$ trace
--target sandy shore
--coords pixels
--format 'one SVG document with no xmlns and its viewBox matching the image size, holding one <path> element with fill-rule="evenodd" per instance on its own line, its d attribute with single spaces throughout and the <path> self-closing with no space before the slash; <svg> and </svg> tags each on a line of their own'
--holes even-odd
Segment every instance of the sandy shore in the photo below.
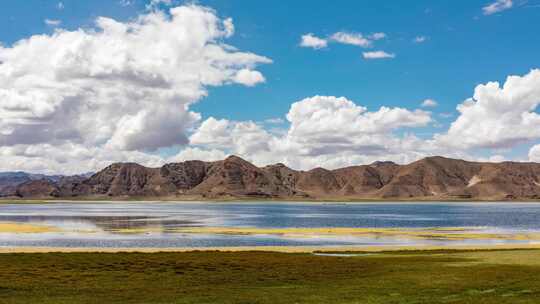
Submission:
<svg viewBox="0 0 540 304">
<path fill-rule="evenodd" d="M 522 249 L 540 249 L 540 243 L 536 244 L 508 244 L 486 245 L 468 245 L 434 246 L 430 245 L 396 246 L 391 245 L 379 246 L 250 246 L 228 247 L 190 247 L 168 248 L 82 248 L 56 247 L 0 247 L 0 254 L 13 253 L 50 253 L 54 252 L 71 253 L 109 253 L 132 252 L 148 253 L 165 252 L 183 252 L 206 251 L 236 252 L 241 251 L 261 251 L 291 253 L 311 253 L 319 251 L 338 252 L 356 251 L 367 252 L 399 251 L 436 250 L 499 250 Z"/>
</svg>

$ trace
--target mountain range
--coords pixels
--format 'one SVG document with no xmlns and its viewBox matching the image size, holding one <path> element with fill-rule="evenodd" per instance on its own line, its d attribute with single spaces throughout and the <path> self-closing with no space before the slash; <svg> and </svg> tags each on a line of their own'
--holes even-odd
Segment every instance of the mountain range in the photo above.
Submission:
<svg viewBox="0 0 540 304">
<path fill-rule="evenodd" d="M 451 199 L 478 200 L 523 200 L 540 199 L 540 163 L 507 162 L 495 163 L 466 161 L 435 156 L 426 158 L 404 165 L 386 161 L 331 170 L 317 168 L 307 171 L 294 170 L 282 164 L 277 164 L 259 167 L 237 156 L 230 156 L 222 161 L 206 162 L 196 160 L 167 164 L 159 168 L 150 168 L 134 163 L 115 163 L 94 174 L 74 176 L 57 176 L 35 175 L 21 172 L 9 173 L 0 173 L 0 196 L 20 198 L 137 198 L 206 199 L 260 198 L 269 199 L 342 199 L 346 200 L 363 199 L 395 199 L 444 200 Z"/>
</svg>

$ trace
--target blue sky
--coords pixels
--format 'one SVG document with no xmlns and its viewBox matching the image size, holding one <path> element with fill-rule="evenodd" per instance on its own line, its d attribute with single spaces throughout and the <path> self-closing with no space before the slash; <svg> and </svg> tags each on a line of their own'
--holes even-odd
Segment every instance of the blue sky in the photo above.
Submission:
<svg viewBox="0 0 540 304">
<path fill-rule="evenodd" d="M 315 95 L 342 96 L 375 112 L 382 106 L 431 111 L 432 122 L 419 127 L 398 129 L 393 132 L 400 136 L 412 132 L 421 139 L 429 139 L 436 133 L 444 133 L 458 116 L 456 106 L 472 96 L 477 85 L 493 81 L 504 82 L 509 75 L 525 75 L 535 68 L 540 68 L 540 0 L 513 0 L 512 6 L 488 15 L 482 10 L 496 0 L 462 1 L 380 1 L 237 1 L 209 0 L 190 3 L 212 8 L 220 19 L 232 17 L 236 33 L 225 41 L 240 50 L 267 57 L 272 63 L 258 65 L 256 69 L 264 75 L 266 81 L 255 86 L 236 84 L 207 87 L 208 95 L 190 106 L 190 110 L 201 114 L 201 122 L 210 117 L 232 121 L 253 121 L 264 125 L 263 120 L 274 118 L 284 119 L 285 123 L 265 127 L 287 129 L 286 117 L 292 103 Z M 11 47 L 14 42 L 37 34 L 52 34 L 56 28 L 72 30 L 93 28 L 97 16 L 103 16 L 125 22 L 147 13 L 148 1 L 138 0 L 125 1 L 99 0 L 88 1 L 68 0 L 29 0 L 23 1 L 8 0 L 0 2 L 0 42 L 6 47 Z M 365 36 L 379 32 L 386 33 L 386 38 L 375 41 L 370 48 L 330 42 L 326 48 L 318 49 L 300 47 L 301 36 L 308 33 L 326 39 L 336 32 L 361 33 Z M 500 154 L 509 159 L 526 159 L 530 147 L 536 144 L 536 140 L 519 141 L 520 145 L 504 145 L 503 149 L 483 146 L 470 148 L 465 152 L 480 157 Z M 396 58 L 367 60 L 362 57 L 363 52 L 379 50 L 394 54 Z M 184 145 L 174 145 L 158 149 L 165 155 L 178 152 Z M 420 103 L 430 98 L 438 102 L 436 107 L 422 108 Z M 45 19 L 61 22 L 59 25 L 46 24 Z M 183 1 L 173 1 L 171 6 L 184 5 Z M 416 37 L 423 37 L 425 41 L 415 42 Z M 167 10 L 168 5 L 160 4 L 160 9 Z"/>
<path fill-rule="evenodd" d="M 484 16 L 481 9 L 490 1 L 413 1 L 405 5 L 400 1 L 385 1 L 378 4 L 368 1 L 345 1 L 341 4 L 331 1 L 221 1 L 197 1 L 213 8 L 222 16 L 233 18 L 238 32 L 228 42 L 236 47 L 270 57 L 275 63 L 260 68 L 267 78 L 267 84 L 254 88 L 221 87 L 210 90 L 209 97 L 195 107 L 205 115 L 241 120 L 252 119 L 259 120 L 280 116 L 287 112 L 291 102 L 316 94 L 345 96 L 372 109 L 385 105 L 415 107 L 425 98 L 433 98 L 441 104 L 437 111 L 454 112 L 456 104 L 471 96 L 475 85 L 491 81 L 504 81 L 507 75 L 522 75 L 540 64 L 540 30 L 540 1 L 531 1 L 518 7 L 490 16 Z M 102 0 L 89 1 L 63 0 L 64 10 L 57 9 L 58 1 L 39 0 L 12 1 L 0 2 L 0 42 L 8 44 L 31 35 L 50 32 L 54 29 L 44 23 L 45 19 L 62 20 L 62 27 L 73 29 L 93 26 L 96 16 L 107 16 L 120 20 L 129 20 L 145 10 L 146 1 L 134 0 L 132 5 L 123 6 L 120 1 Z M 389 37 L 379 47 L 397 54 L 396 59 L 376 62 L 361 60 L 361 48 L 347 45 L 333 45 L 328 49 L 315 52 L 298 46 L 300 35 L 311 32 L 323 36 L 339 31 L 352 31 L 364 33 L 385 32 Z M 418 36 L 428 37 L 424 43 L 411 42 Z"/>
</svg>

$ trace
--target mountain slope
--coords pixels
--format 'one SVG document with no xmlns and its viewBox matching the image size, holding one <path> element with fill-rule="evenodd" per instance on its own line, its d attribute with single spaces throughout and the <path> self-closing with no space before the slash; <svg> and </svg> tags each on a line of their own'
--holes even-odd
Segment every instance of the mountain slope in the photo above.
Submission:
<svg viewBox="0 0 540 304">
<path fill-rule="evenodd" d="M 91 175 L 87 174 L 79 176 L 75 176 L 67 177 L 59 175 L 53 175 L 33 174 L 22 172 L 0 172 L 0 197 L 5 196 L 16 196 L 18 187 L 19 188 L 24 186 L 21 185 L 26 184 L 24 188 L 28 189 L 30 187 L 31 189 L 33 184 L 36 187 L 49 183 L 53 186 L 55 186 L 63 180 L 67 178 L 72 179 L 83 179 Z M 46 182 L 42 183 L 31 183 L 34 181 L 42 181 L 42 180 Z M 36 193 L 37 194 L 41 193 L 38 190 Z"/>
<path fill-rule="evenodd" d="M 297 195 L 297 191 L 289 185 L 283 177 L 271 168 L 259 168 L 248 162 L 236 156 L 230 156 L 224 160 L 211 163 L 205 177 L 202 182 L 189 191 L 190 194 L 197 194 L 206 197 L 216 198 L 226 196 L 239 196 L 272 197 L 285 197 Z"/>
<path fill-rule="evenodd" d="M 162 197 L 200 199 L 210 199 L 252 197 L 286 199 L 424 199 L 433 200 L 446 199 L 499 200 L 540 199 L 540 164 L 511 162 L 495 163 L 471 162 L 441 157 L 430 157 L 405 165 L 400 165 L 390 162 L 376 162 L 369 165 L 354 166 L 332 170 L 317 168 L 307 171 L 297 171 L 280 164 L 258 167 L 236 156 L 231 156 L 223 160 L 214 162 L 194 161 L 167 164 L 159 168 L 149 168 L 133 163 L 116 163 L 87 178 L 83 176 L 48 178 L 30 178 L 26 173 L 0 173 L 0 195 L 25 198 L 50 197 Z"/>
</svg>

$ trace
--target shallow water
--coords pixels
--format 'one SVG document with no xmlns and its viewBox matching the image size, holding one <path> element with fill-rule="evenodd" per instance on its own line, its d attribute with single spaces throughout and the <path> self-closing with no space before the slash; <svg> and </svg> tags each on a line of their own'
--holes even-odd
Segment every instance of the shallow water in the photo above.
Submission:
<svg viewBox="0 0 540 304">
<path fill-rule="evenodd" d="M 423 244 L 427 245 L 470 244 L 531 243 L 537 240 L 485 238 L 455 240 L 437 239 L 411 239 L 377 235 L 285 234 L 256 234 L 236 235 L 213 233 L 185 233 L 178 230 L 183 227 L 243 227 L 266 228 L 402 228 L 461 227 L 487 233 L 540 233 L 540 204 L 532 203 L 382 203 L 364 204 L 324 203 L 264 203 L 260 202 L 224 203 L 187 203 L 183 202 L 135 203 L 118 202 L 96 203 L 0 204 L 0 223 L 23 223 L 52 226 L 61 231 L 34 233 L 22 233 L 0 232 L 0 247 L 25 246 L 68 247 L 106 247 L 110 248 L 145 247 L 210 247 L 233 246 L 329 246 L 352 245 L 406 245 Z"/>
</svg>

